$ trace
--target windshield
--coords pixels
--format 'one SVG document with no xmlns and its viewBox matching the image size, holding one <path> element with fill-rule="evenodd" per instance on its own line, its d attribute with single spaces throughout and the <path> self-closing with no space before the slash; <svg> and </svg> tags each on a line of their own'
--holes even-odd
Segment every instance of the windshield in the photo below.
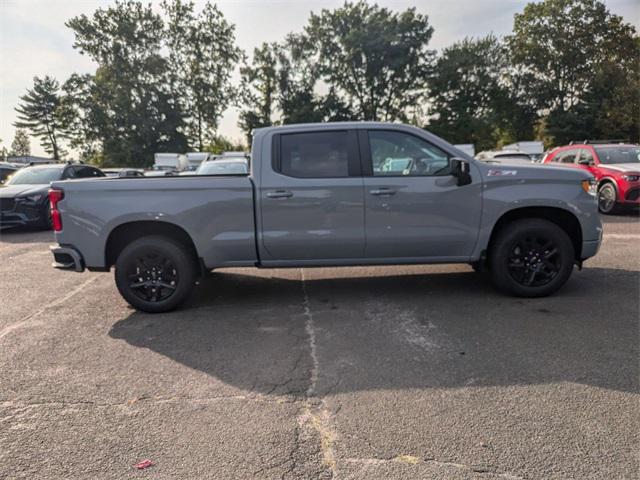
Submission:
<svg viewBox="0 0 640 480">
<path fill-rule="evenodd" d="M 52 168 L 25 168 L 15 173 L 6 183 L 8 185 L 20 185 L 31 184 L 35 185 L 40 184 L 47 184 L 53 181 L 59 180 L 61 177 L 62 169 L 58 167 Z"/>
<path fill-rule="evenodd" d="M 636 146 L 614 146 L 610 147 L 594 147 L 595 150 L 601 163 L 606 164 L 640 163 L 640 147 Z"/>
<path fill-rule="evenodd" d="M 247 166 L 246 162 L 232 162 L 212 161 L 210 162 L 206 162 L 201 165 L 196 172 L 199 175 L 214 175 L 237 174 L 247 174 Z"/>
</svg>

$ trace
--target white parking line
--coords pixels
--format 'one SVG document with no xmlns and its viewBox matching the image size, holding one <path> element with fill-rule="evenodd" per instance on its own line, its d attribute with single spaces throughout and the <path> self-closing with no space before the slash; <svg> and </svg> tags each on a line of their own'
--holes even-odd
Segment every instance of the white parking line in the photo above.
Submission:
<svg viewBox="0 0 640 480">
<path fill-rule="evenodd" d="M 90 284 L 97 280 L 100 276 L 95 276 L 90 278 L 79 285 L 66 295 L 52 302 L 29 314 L 16 323 L 8 326 L 0 331 L 0 339 L 15 331 L 25 327 L 33 322 L 33 319 L 48 309 L 59 305 L 65 302 L 80 292 Z"/>
<path fill-rule="evenodd" d="M 640 234 L 606 234 L 605 232 L 604 237 L 606 239 L 620 239 L 627 240 L 640 239 Z"/>
</svg>

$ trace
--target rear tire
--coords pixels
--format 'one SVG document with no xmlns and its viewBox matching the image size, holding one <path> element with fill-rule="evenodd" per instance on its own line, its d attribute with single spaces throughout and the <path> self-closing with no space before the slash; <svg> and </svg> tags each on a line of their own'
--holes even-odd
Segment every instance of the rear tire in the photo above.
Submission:
<svg viewBox="0 0 640 480">
<path fill-rule="evenodd" d="M 135 308 L 144 312 L 157 313 L 170 311 L 176 308 L 186 300 L 192 291 L 196 278 L 196 263 L 190 251 L 183 245 L 171 239 L 161 236 L 148 236 L 137 239 L 123 249 L 117 259 L 115 266 L 115 279 L 118 290 L 124 299 Z"/>
<path fill-rule="evenodd" d="M 572 272 L 575 259 L 573 245 L 567 233 L 550 221 L 539 219 L 522 219 L 510 223 L 499 232 L 491 247 L 489 259 L 493 283 L 500 290 L 513 295 L 523 297 L 540 297 L 547 296 L 557 291 L 568 279 Z"/>
</svg>

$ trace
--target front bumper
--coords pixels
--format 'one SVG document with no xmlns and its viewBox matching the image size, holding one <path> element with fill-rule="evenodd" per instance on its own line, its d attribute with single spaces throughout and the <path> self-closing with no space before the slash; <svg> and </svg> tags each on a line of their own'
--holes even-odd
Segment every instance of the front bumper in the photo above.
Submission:
<svg viewBox="0 0 640 480">
<path fill-rule="evenodd" d="M 8 202 L 5 200 L 2 204 L 3 209 L 0 212 L 0 226 L 4 227 L 21 226 L 33 226 L 42 224 L 44 222 L 43 213 L 43 206 L 36 204 L 27 204 L 16 202 Z"/>
<path fill-rule="evenodd" d="M 596 255 L 600 248 L 601 240 L 595 241 L 584 241 L 582 245 L 582 249 L 581 260 L 585 260 L 592 257 Z"/>
<path fill-rule="evenodd" d="M 623 198 L 623 203 L 627 205 L 640 205 L 640 187 L 634 187 L 636 188 L 631 188 L 625 191 Z"/>
<path fill-rule="evenodd" d="M 53 267 L 58 269 L 69 270 L 73 270 L 77 272 L 83 272 L 85 269 L 85 264 L 81 254 L 75 248 L 68 246 L 51 245 L 50 249 L 54 257 Z"/>
</svg>

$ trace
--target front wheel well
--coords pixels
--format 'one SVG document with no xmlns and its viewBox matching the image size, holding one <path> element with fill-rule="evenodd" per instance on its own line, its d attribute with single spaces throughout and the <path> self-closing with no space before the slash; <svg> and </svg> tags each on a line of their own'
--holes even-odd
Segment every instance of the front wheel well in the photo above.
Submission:
<svg viewBox="0 0 640 480">
<path fill-rule="evenodd" d="M 615 181 L 611 178 L 607 177 L 600 180 L 597 185 L 597 189 L 598 191 L 604 186 L 608 184 L 611 184 L 615 191 L 616 195 L 618 195 L 618 187 Z"/>
<path fill-rule="evenodd" d="M 573 245 L 575 254 L 576 261 L 580 261 L 582 246 L 582 230 L 579 222 L 576 216 L 570 212 L 564 209 L 555 207 L 524 207 L 509 211 L 502 215 L 496 223 L 493 228 L 488 246 L 487 251 L 491 251 L 492 244 L 500 230 L 504 228 L 514 221 L 522 219 L 537 218 L 546 220 L 552 222 L 567 233 Z"/>
<path fill-rule="evenodd" d="M 106 245 L 105 252 L 106 267 L 108 268 L 115 264 L 118 257 L 124 248 L 132 242 L 142 237 L 153 235 L 167 237 L 177 242 L 185 247 L 192 257 L 198 268 L 200 267 L 199 259 L 196 248 L 190 236 L 183 228 L 171 223 L 160 221 L 135 221 L 122 224 L 113 229 L 109 235 Z"/>
</svg>

